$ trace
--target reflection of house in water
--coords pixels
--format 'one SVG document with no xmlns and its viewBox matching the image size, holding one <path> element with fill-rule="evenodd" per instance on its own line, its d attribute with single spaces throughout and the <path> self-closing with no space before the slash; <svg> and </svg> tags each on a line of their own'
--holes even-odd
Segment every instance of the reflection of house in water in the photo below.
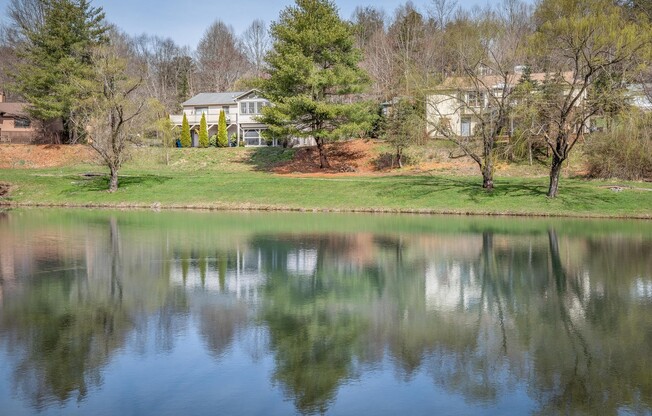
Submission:
<svg viewBox="0 0 652 416">
<path fill-rule="evenodd" d="M 639 278 L 634 281 L 633 287 L 633 297 L 642 300 L 646 300 L 652 302 L 652 280 L 643 278 Z"/>
<path fill-rule="evenodd" d="M 450 311 L 462 309 L 469 309 L 481 303 L 481 289 L 476 280 L 473 268 L 464 269 L 459 262 L 444 263 L 431 263 L 426 266 L 425 279 L 425 287 L 426 309 L 430 311 Z"/>
<path fill-rule="evenodd" d="M 175 259 L 171 271 L 171 283 L 189 288 L 201 288 L 205 290 L 222 292 L 234 294 L 239 298 L 247 298 L 258 299 L 258 288 L 264 283 L 265 279 L 261 272 L 261 268 L 263 255 L 260 249 L 256 250 L 242 250 L 238 249 L 235 254 L 235 264 L 232 260 L 232 254 L 224 258 Z M 226 266 L 221 262 L 227 262 Z"/>
<path fill-rule="evenodd" d="M 265 282 L 269 271 L 285 271 L 290 275 L 305 276 L 312 275 L 317 267 L 317 250 L 307 249 L 292 250 L 285 253 L 251 247 L 242 249 L 237 249 L 235 253 L 231 253 L 223 258 L 211 258 L 175 259 L 171 269 L 171 282 L 176 285 L 232 294 L 239 298 L 258 300 L 259 289 Z"/>
<path fill-rule="evenodd" d="M 288 273 L 303 276 L 309 276 L 314 274 L 317 268 L 318 251 L 315 249 L 299 249 L 294 251 L 290 251 L 287 255 L 287 269 Z"/>
</svg>

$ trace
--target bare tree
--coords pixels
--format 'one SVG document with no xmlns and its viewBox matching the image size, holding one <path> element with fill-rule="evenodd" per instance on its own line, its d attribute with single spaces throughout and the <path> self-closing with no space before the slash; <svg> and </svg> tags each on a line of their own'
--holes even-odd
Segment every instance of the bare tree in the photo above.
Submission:
<svg viewBox="0 0 652 416">
<path fill-rule="evenodd" d="M 547 71 L 555 75 L 554 82 L 549 82 L 546 100 L 541 109 L 541 124 L 545 139 L 552 152 L 548 197 L 557 197 L 562 165 L 586 131 L 588 120 L 602 110 L 605 103 L 611 102 L 614 94 L 619 95 L 621 86 L 637 73 L 637 55 L 650 45 L 650 28 L 647 24 L 629 21 L 625 11 L 610 0 L 598 0 L 591 2 L 571 3 L 560 0 L 544 0 L 538 6 L 536 15 L 538 30 L 532 40 L 532 54 L 546 56 Z"/>
<path fill-rule="evenodd" d="M 396 79 L 397 67 L 394 51 L 389 38 L 384 30 L 378 30 L 368 41 L 365 50 L 364 58 L 361 65 L 369 75 L 372 81 L 370 93 L 377 99 L 386 101 L 392 99 L 397 93 Z"/>
<path fill-rule="evenodd" d="M 433 18 L 437 28 L 440 30 L 445 30 L 446 26 L 452 18 L 453 14 L 457 7 L 457 0 L 432 0 L 430 10 L 431 17 Z"/>
<path fill-rule="evenodd" d="M 14 46 L 24 42 L 29 42 L 25 34 L 36 32 L 44 23 L 45 16 L 44 9 L 44 5 L 42 0 L 10 0 L 7 6 L 7 10 L 8 24 L 3 35 L 7 43 Z"/>
<path fill-rule="evenodd" d="M 143 98 L 136 96 L 143 82 L 142 76 L 136 76 L 143 70 L 133 66 L 133 61 L 129 61 L 127 52 L 128 46 L 118 37 L 114 36 L 110 45 L 97 47 L 92 55 L 94 74 L 92 79 L 77 80 L 85 90 L 87 98 L 80 103 L 76 112 L 79 124 L 85 126 L 90 146 L 100 155 L 103 162 L 110 170 L 109 192 L 115 192 L 118 188 L 118 172 L 129 155 L 129 143 L 134 141 L 141 129 L 139 118 L 147 107 Z"/>
<path fill-rule="evenodd" d="M 267 27 L 264 21 L 256 18 L 252 23 L 245 31 L 241 37 L 241 41 L 243 48 L 248 60 L 252 67 L 255 76 L 262 76 L 264 65 L 264 58 L 271 45 L 271 41 L 269 36 Z"/>
<path fill-rule="evenodd" d="M 161 117 L 178 110 L 180 103 L 189 98 L 193 91 L 192 85 L 194 64 L 188 50 L 179 46 L 172 39 L 166 39 L 155 36 L 142 35 L 134 39 L 135 59 L 139 60 L 145 69 L 144 80 L 144 86 L 149 96 L 156 99 L 163 105 Z"/>
<path fill-rule="evenodd" d="M 354 12 L 351 20 L 354 28 L 354 32 L 356 39 L 356 46 L 363 51 L 373 37 L 380 31 L 384 32 L 386 16 L 384 10 L 369 6 L 365 7 L 357 6 Z"/>
<path fill-rule="evenodd" d="M 461 156 L 469 157 L 477 163 L 483 178 L 483 188 L 490 190 L 494 188 L 495 149 L 496 141 L 509 129 L 509 117 L 514 105 L 512 94 L 521 74 L 514 73 L 514 68 L 520 60 L 523 49 L 521 44 L 523 39 L 511 27 L 508 21 L 500 19 L 496 14 L 488 11 L 483 18 L 474 22 L 466 36 L 459 38 L 456 47 L 461 68 L 458 76 L 448 78 L 426 101 L 429 134 L 437 138 L 448 140 L 456 144 L 461 151 Z M 452 118 L 460 118 L 459 122 L 452 123 Z M 464 117 L 467 123 L 464 131 Z"/>
<path fill-rule="evenodd" d="M 425 45 L 428 31 L 426 23 L 423 16 L 415 7 L 411 2 L 408 2 L 396 10 L 394 21 L 390 26 L 388 30 L 388 34 L 391 40 L 396 56 L 396 62 L 400 72 L 400 78 L 404 92 L 409 97 L 416 87 L 413 77 L 423 69 L 419 64 L 420 59 L 423 55 Z"/>
<path fill-rule="evenodd" d="M 236 82 L 241 77 L 249 70 L 249 65 L 245 55 L 239 48 L 238 41 L 231 27 L 220 21 L 216 21 L 209 27 L 200 41 L 197 50 L 198 80 L 200 90 L 207 91 L 227 91 L 233 88 Z"/>
</svg>

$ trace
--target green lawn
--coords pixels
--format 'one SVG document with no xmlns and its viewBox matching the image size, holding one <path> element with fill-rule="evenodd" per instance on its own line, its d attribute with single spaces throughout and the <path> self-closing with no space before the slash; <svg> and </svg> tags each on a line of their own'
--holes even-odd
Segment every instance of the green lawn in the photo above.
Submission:
<svg viewBox="0 0 652 416">
<path fill-rule="evenodd" d="M 580 179 L 562 179 L 559 198 L 546 199 L 547 178 L 497 178 L 495 192 L 487 193 L 480 187 L 481 177 L 435 176 L 430 174 L 323 178 L 296 178 L 271 174 L 265 170 L 278 161 L 291 157 L 292 151 L 279 149 L 196 149 L 182 151 L 174 150 L 169 167 L 162 164 L 160 151 L 140 150 L 121 172 L 119 192 L 112 194 L 106 192 L 108 178 L 104 176 L 83 175 L 89 173 L 105 174 L 105 169 L 97 165 L 80 165 L 57 169 L 25 170 L 0 170 L 0 181 L 13 184 L 12 194 L 3 201 L 21 204 L 128 206 L 195 207 L 307 209 L 449 212 L 454 213 L 564 215 L 573 216 L 652 217 L 652 184 L 620 181 L 588 181 Z M 626 186 L 620 193 L 608 188 L 614 185 Z"/>
</svg>

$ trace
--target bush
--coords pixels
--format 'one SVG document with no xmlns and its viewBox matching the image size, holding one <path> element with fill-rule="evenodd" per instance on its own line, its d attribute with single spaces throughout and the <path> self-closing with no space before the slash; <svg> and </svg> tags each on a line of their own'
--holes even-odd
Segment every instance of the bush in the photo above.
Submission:
<svg viewBox="0 0 652 416">
<path fill-rule="evenodd" d="M 210 147 L 214 147 L 217 146 L 217 135 L 211 135 L 209 139 L 209 145 Z"/>
<path fill-rule="evenodd" d="M 206 118 L 205 113 L 202 113 L 202 117 L 200 123 L 199 138 L 199 147 L 204 148 L 208 147 L 209 143 L 209 139 L 208 134 Z"/>
<path fill-rule="evenodd" d="M 182 123 L 182 128 L 180 140 L 181 144 L 182 147 L 187 148 L 192 146 L 192 143 L 190 130 L 188 121 L 185 113 L 184 112 Z"/>
<path fill-rule="evenodd" d="M 597 178 L 616 178 L 634 180 L 652 179 L 652 115 L 648 114 L 634 113 L 619 121 L 604 132 L 595 133 L 588 137 L 585 146 L 585 152 L 587 159 L 589 176 Z"/>
<path fill-rule="evenodd" d="M 220 113 L 218 121 L 217 145 L 219 147 L 228 147 L 228 136 L 225 112 L 222 110 Z"/>
</svg>

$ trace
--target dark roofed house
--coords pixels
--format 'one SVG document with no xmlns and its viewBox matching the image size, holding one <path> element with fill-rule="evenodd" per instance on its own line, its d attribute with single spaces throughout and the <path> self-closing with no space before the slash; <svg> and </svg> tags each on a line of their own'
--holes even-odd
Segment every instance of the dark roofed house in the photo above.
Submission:
<svg viewBox="0 0 652 416">
<path fill-rule="evenodd" d="M 20 144 L 43 143 L 49 143 L 58 142 L 62 129 L 61 122 L 57 121 L 49 122 L 44 124 L 38 121 L 31 119 L 26 111 L 28 104 L 16 102 L 6 102 L 4 93 L 0 90 L 0 143 L 16 143 Z"/>
</svg>

